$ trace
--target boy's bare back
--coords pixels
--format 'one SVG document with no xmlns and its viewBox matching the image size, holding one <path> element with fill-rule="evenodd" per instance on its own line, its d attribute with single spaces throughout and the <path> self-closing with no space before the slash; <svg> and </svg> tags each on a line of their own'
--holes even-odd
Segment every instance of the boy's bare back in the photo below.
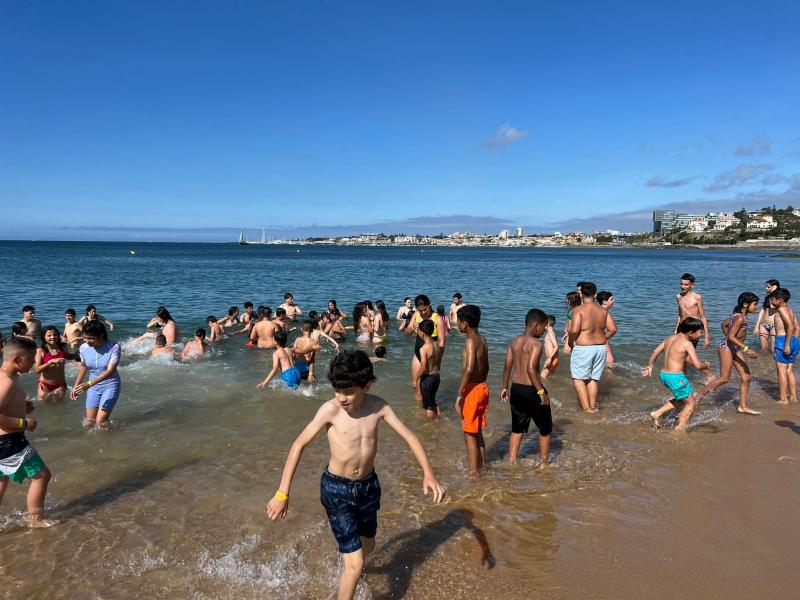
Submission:
<svg viewBox="0 0 800 600">
<path fill-rule="evenodd" d="M 575 339 L 575 344 L 583 346 L 588 345 L 602 345 L 607 342 L 606 329 L 608 318 L 608 311 L 593 302 L 590 303 L 586 302 L 573 310 L 573 316 L 570 327 L 571 332 L 579 332 Z"/>
<path fill-rule="evenodd" d="M 521 335 L 515 337 L 509 344 L 513 359 L 513 367 L 511 379 L 512 383 L 530 386 L 534 384 L 529 375 L 529 367 L 537 372 L 538 370 L 543 346 L 541 341 L 534 338 L 529 335 Z"/>
<path fill-rule="evenodd" d="M 485 338 L 478 334 L 467 336 L 463 353 L 462 369 L 466 376 L 466 383 L 481 383 L 485 382 L 488 376 L 489 369 L 488 354 L 488 347 Z"/>
<path fill-rule="evenodd" d="M 14 418 L 26 418 L 26 404 L 25 400 L 26 396 L 25 392 L 15 377 L 10 376 L 6 373 L 0 371 L 0 414 Z M 8 430 L 0 427 L 0 435 L 18 432 L 18 429 Z"/>
<path fill-rule="evenodd" d="M 696 352 L 693 344 L 683 336 L 678 333 L 666 339 L 664 343 L 664 360 L 663 371 L 674 373 L 682 372 L 685 368 L 687 362 L 691 364 L 697 361 Z"/>
<path fill-rule="evenodd" d="M 778 336 L 796 336 L 800 333 L 800 329 L 795 312 L 787 305 L 783 305 L 778 310 L 777 314 L 779 318 L 774 319 L 775 333 Z"/>
</svg>

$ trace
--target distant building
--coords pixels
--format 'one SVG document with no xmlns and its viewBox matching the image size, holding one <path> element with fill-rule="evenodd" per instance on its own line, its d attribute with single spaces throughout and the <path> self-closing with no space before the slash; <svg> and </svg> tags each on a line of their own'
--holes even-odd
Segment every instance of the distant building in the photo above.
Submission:
<svg viewBox="0 0 800 600">
<path fill-rule="evenodd" d="M 657 210 L 653 212 L 653 232 L 656 233 L 663 234 L 671 232 L 675 227 L 676 215 L 676 211 L 666 210 Z"/>
<path fill-rule="evenodd" d="M 523 227 L 517 227 L 516 230 L 516 237 L 520 238 L 524 236 L 524 231 Z"/>
<path fill-rule="evenodd" d="M 506 229 L 500 231 L 499 236 L 500 239 L 508 239 L 510 235 L 510 231 Z"/>
</svg>

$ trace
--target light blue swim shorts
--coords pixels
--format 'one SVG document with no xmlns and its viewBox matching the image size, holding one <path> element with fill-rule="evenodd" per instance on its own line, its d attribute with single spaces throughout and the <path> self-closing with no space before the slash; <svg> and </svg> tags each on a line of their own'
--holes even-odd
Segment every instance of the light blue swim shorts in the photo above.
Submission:
<svg viewBox="0 0 800 600">
<path fill-rule="evenodd" d="M 683 372 L 678 372 L 680 373 L 660 371 L 660 380 L 664 386 L 668 388 L 673 395 L 675 400 L 684 400 L 692 394 L 692 387 L 688 379 Z"/>
<path fill-rule="evenodd" d="M 607 355 L 607 349 L 605 344 L 600 345 L 574 345 L 571 355 L 570 369 L 572 379 L 582 380 L 586 381 L 591 380 L 599 381 L 601 379 L 605 366 Z"/>
</svg>

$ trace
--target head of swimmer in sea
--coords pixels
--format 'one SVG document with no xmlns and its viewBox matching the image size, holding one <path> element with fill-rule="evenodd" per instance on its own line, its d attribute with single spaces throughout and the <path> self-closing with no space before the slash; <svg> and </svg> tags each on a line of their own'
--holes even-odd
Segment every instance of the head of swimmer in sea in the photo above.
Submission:
<svg viewBox="0 0 800 600">
<path fill-rule="evenodd" d="M 166 337 L 162 334 L 160 334 L 156 336 L 155 341 L 155 346 L 158 347 L 165 347 L 167 343 Z"/>
<path fill-rule="evenodd" d="M 275 314 L 275 319 L 277 320 L 281 320 L 285 318 L 286 316 L 286 310 L 280 307 L 276 309 Z"/>
<path fill-rule="evenodd" d="M 766 281 L 765 286 L 765 296 L 763 304 L 763 308 L 767 309 L 771 308 L 770 298 L 770 294 L 777 289 L 781 287 L 779 280 L 775 279 L 771 279 Z"/>
<path fill-rule="evenodd" d="M 246 312 L 251 313 L 253 312 L 254 304 L 249 301 L 245 301 L 243 305 Z"/>
<path fill-rule="evenodd" d="M 73 308 L 68 308 L 65 312 L 65 321 L 69 324 L 73 324 L 76 320 L 76 312 Z"/>
<path fill-rule="evenodd" d="M 159 306 L 156 311 L 156 316 L 159 320 L 164 325 L 173 320 L 168 310 L 163 306 Z"/>
<path fill-rule="evenodd" d="M 42 348 L 45 349 L 49 348 L 57 351 L 62 349 L 61 335 L 58 329 L 54 326 L 47 326 L 41 331 Z"/>
<path fill-rule="evenodd" d="M 27 305 L 22 308 L 23 316 L 23 320 L 33 319 L 35 315 L 35 307 L 31 305 Z"/>
<path fill-rule="evenodd" d="M 276 344 L 280 348 L 285 348 L 287 341 L 288 337 L 285 331 L 281 330 L 274 331 L 273 338 Z"/>
<path fill-rule="evenodd" d="M 97 316 L 97 310 L 94 304 L 89 304 L 86 309 L 86 313 L 85 313 L 88 320 L 94 320 Z"/>
<path fill-rule="evenodd" d="M 772 292 L 769 296 L 771 303 L 773 308 L 779 309 L 785 305 L 789 302 L 791 296 L 788 290 L 784 288 L 778 288 Z"/>
<path fill-rule="evenodd" d="M 33 341 L 23 338 L 14 338 L 3 343 L 3 368 L 6 369 L 7 365 L 11 365 L 15 373 L 23 374 L 29 372 L 35 363 L 36 346 Z"/>
<path fill-rule="evenodd" d="M 334 299 L 330 299 L 327 304 L 327 308 L 329 312 L 337 308 L 337 301 Z"/>
<path fill-rule="evenodd" d="M 421 319 L 429 319 L 433 313 L 433 311 L 430 299 L 425 295 L 422 294 L 415 297 L 414 301 L 414 305 L 419 313 Z"/>
<path fill-rule="evenodd" d="M 309 337 L 315 328 L 315 323 L 311 320 L 306 320 L 301 323 L 301 332 L 304 337 Z"/>
<path fill-rule="evenodd" d="M 335 397 L 342 409 L 349 413 L 357 411 L 360 407 L 375 378 L 372 363 L 366 353 L 361 350 L 346 350 L 341 352 L 331 361 L 328 372 L 328 378 L 335 392 Z"/>
<path fill-rule="evenodd" d="M 576 283 L 576 292 L 580 295 L 582 295 L 582 289 L 583 285 L 587 282 L 583 281 L 580 281 Z"/>
<path fill-rule="evenodd" d="M 420 322 L 418 329 L 422 335 L 423 341 L 427 343 L 433 340 L 433 334 L 435 329 L 435 325 L 431 319 L 425 319 Z"/>
<path fill-rule="evenodd" d="M 572 291 L 566 294 L 566 303 L 568 308 L 571 309 L 581 305 L 581 295 L 577 292 Z"/>
<path fill-rule="evenodd" d="M 466 333 L 471 329 L 477 329 L 479 326 L 481 318 L 481 309 L 476 305 L 464 305 L 458 312 L 458 328 L 461 333 Z"/>
<path fill-rule="evenodd" d="M 547 315 L 542 310 L 534 308 L 529 310 L 526 315 L 525 322 L 525 331 L 527 335 L 530 335 L 536 338 L 540 338 L 544 334 L 549 321 Z"/>
<path fill-rule="evenodd" d="M 692 290 L 695 282 L 695 278 L 692 274 L 684 273 L 680 279 L 680 286 L 681 294 L 685 294 Z"/>
<path fill-rule="evenodd" d="M 412 309 L 414 306 L 413 299 L 410 297 L 406 297 L 404 300 L 404 304 L 407 309 Z"/>
<path fill-rule="evenodd" d="M 230 317 L 234 317 L 238 316 L 239 312 L 239 310 L 238 306 L 231 306 L 228 310 L 228 316 Z"/>
<path fill-rule="evenodd" d="M 287 293 L 284 295 L 284 299 L 287 306 L 293 306 L 294 304 L 294 299 L 292 294 L 291 293 Z"/>
<path fill-rule="evenodd" d="M 597 303 L 604 308 L 611 309 L 614 305 L 614 297 L 612 293 L 607 291 L 602 291 L 597 293 L 595 298 Z"/>
<path fill-rule="evenodd" d="M 700 339 L 704 331 L 702 322 L 698 319 L 694 317 L 687 317 L 677 326 L 677 334 L 685 334 L 690 341 L 696 341 Z"/>
<path fill-rule="evenodd" d="M 207 334 L 206 330 L 204 328 L 200 328 L 196 330 L 195 336 L 196 340 L 202 343 L 205 339 Z"/>
<path fill-rule="evenodd" d="M 742 292 L 737 299 L 737 305 L 734 309 L 733 313 L 739 313 L 745 315 L 749 313 L 756 313 L 758 310 L 759 299 L 757 295 L 751 292 Z"/>
<path fill-rule="evenodd" d="M 556 322 L 556 318 L 555 315 L 549 314 L 547 316 L 548 322 L 548 326 L 552 328 L 554 327 Z"/>
<path fill-rule="evenodd" d="M 83 333 L 84 341 L 91 347 L 95 348 L 101 346 L 108 341 L 108 334 L 104 324 L 99 321 L 89 321 L 83 329 Z"/>
</svg>

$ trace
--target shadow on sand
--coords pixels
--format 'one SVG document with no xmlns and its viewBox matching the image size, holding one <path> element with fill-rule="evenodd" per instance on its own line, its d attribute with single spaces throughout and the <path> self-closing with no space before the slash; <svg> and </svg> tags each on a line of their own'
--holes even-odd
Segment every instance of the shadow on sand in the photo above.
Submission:
<svg viewBox="0 0 800 600">
<path fill-rule="evenodd" d="M 791 421 L 785 420 L 778 420 L 774 423 L 781 427 L 787 428 L 800 436 L 800 426 Z"/>
<path fill-rule="evenodd" d="M 472 511 L 465 509 L 451 510 L 447 515 L 420 528 L 403 532 L 391 539 L 376 551 L 373 564 L 367 567 L 367 575 L 387 575 L 388 591 L 376 594 L 375 598 L 381 600 L 393 600 L 404 598 L 408 590 L 414 570 L 427 562 L 437 548 L 463 529 L 471 532 L 482 552 L 482 563 L 487 565 L 490 570 L 496 564 L 484 532 L 474 524 Z"/>
</svg>

